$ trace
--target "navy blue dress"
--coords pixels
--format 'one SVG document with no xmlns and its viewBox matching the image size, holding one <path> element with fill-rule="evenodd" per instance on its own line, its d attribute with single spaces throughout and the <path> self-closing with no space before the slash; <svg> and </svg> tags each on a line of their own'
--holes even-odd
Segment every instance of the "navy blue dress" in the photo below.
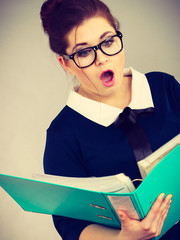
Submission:
<svg viewBox="0 0 180 240">
<path fill-rule="evenodd" d="M 111 175 L 123 172 L 132 179 L 140 178 L 139 170 L 131 147 L 126 136 L 120 128 L 116 128 L 113 122 L 109 127 L 105 127 L 88 119 L 66 105 L 56 118 L 52 122 L 47 132 L 47 138 L 44 156 L 44 167 L 45 173 L 55 175 L 77 177 L 84 177 L 95 176 L 95 177 Z M 173 76 L 164 73 L 156 72 L 146 74 L 151 91 L 152 97 L 154 104 L 154 113 L 149 116 L 143 116 L 138 119 L 145 132 L 153 152 L 180 132 L 180 84 L 175 80 Z M 77 220 L 69 218 L 53 216 L 54 223 L 56 228 L 63 240 L 78 240 L 79 236 L 83 229 L 91 223 L 86 221 Z M 180 228 L 177 224 L 173 230 L 170 230 L 171 233 L 176 231 L 175 235 L 176 237 Z M 176 239 L 172 235 L 168 237 L 169 232 L 164 239 Z"/>
</svg>

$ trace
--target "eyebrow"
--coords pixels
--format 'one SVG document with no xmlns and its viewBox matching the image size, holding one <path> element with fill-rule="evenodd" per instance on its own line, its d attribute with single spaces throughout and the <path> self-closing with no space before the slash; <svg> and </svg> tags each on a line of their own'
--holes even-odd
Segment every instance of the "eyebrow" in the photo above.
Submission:
<svg viewBox="0 0 180 240">
<path fill-rule="evenodd" d="M 72 50 L 72 52 L 79 46 L 84 46 L 88 44 L 87 42 L 81 42 L 83 43 L 79 43 L 74 46 Z M 107 34 L 112 33 L 114 32 L 111 31 L 107 31 L 103 33 L 100 37 L 100 39 L 103 39 Z"/>
</svg>

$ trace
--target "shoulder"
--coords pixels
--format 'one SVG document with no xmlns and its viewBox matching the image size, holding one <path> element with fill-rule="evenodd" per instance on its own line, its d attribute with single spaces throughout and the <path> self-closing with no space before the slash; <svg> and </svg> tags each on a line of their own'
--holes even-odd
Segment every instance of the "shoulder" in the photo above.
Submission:
<svg viewBox="0 0 180 240">
<path fill-rule="evenodd" d="M 148 78 L 147 79 L 151 90 L 152 97 L 155 104 L 156 101 L 156 104 L 162 103 L 163 106 L 167 102 L 172 109 L 172 105 L 174 109 L 176 106 L 179 112 L 180 93 L 180 84 L 172 75 L 162 72 L 151 72 L 144 75 Z"/>
<path fill-rule="evenodd" d="M 166 82 L 170 80 L 170 81 L 175 78 L 171 75 L 167 73 L 163 72 L 153 71 L 154 72 L 149 72 L 144 75 L 147 77 L 147 78 L 149 82 L 157 81 L 157 80 L 161 82 Z"/>
<path fill-rule="evenodd" d="M 67 106 L 65 106 L 60 112 L 53 120 L 50 125 L 48 129 L 48 131 L 55 132 L 61 131 L 61 132 L 65 131 L 70 130 L 72 129 L 75 124 L 76 126 L 76 116 L 75 118 L 76 112 L 74 110 Z M 74 124 L 72 124 L 72 119 L 74 119 Z"/>
<path fill-rule="evenodd" d="M 165 89 L 169 89 L 169 90 L 173 88 L 179 87 L 179 83 L 174 77 L 174 76 L 164 72 L 152 71 L 154 72 L 149 72 L 145 74 L 145 75 L 147 79 L 151 89 L 158 87 L 164 88 Z"/>
<path fill-rule="evenodd" d="M 54 119 L 47 130 L 49 132 L 57 134 L 62 136 L 63 135 L 74 134 L 72 133 L 77 134 L 77 132 L 83 127 L 81 126 L 86 126 L 87 129 L 88 122 L 92 122 L 91 121 L 73 109 L 66 105 Z"/>
</svg>

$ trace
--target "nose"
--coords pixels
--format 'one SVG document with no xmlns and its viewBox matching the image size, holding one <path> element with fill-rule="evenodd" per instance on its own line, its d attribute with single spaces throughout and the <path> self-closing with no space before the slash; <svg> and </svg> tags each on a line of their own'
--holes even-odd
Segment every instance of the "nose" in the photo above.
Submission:
<svg viewBox="0 0 180 240">
<path fill-rule="evenodd" d="M 105 54 L 99 49 L 97 49 L 96 52 L 96 59 L 95 63 L 96 65 L 100 65 L 106 63 L 108 60 L 108 56 Z"/>
</svg>

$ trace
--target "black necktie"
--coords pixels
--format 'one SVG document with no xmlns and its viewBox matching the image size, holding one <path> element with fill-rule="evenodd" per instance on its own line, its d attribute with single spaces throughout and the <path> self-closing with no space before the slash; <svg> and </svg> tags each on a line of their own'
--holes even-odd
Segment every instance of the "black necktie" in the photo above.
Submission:
<svg viewBox="0 0 180 240">
<path fill-rule="evenodd" d="M 120 127 L 127 137 L 135 156 L 137 162 L 141 160 L 146 157 L 152 153 L 151 147 L 148 140 L 143 128 L 139 122 L 137 117 L 141 116 L 143 117 L 152 115 L 154 111 L 154 108 L 152 107 L 144 109 L 136 109 L 134 110 L 128 107 L 126 107 L 123 111 L 118 117 L 114 124 L 116 127 Z"/>
</svg>

